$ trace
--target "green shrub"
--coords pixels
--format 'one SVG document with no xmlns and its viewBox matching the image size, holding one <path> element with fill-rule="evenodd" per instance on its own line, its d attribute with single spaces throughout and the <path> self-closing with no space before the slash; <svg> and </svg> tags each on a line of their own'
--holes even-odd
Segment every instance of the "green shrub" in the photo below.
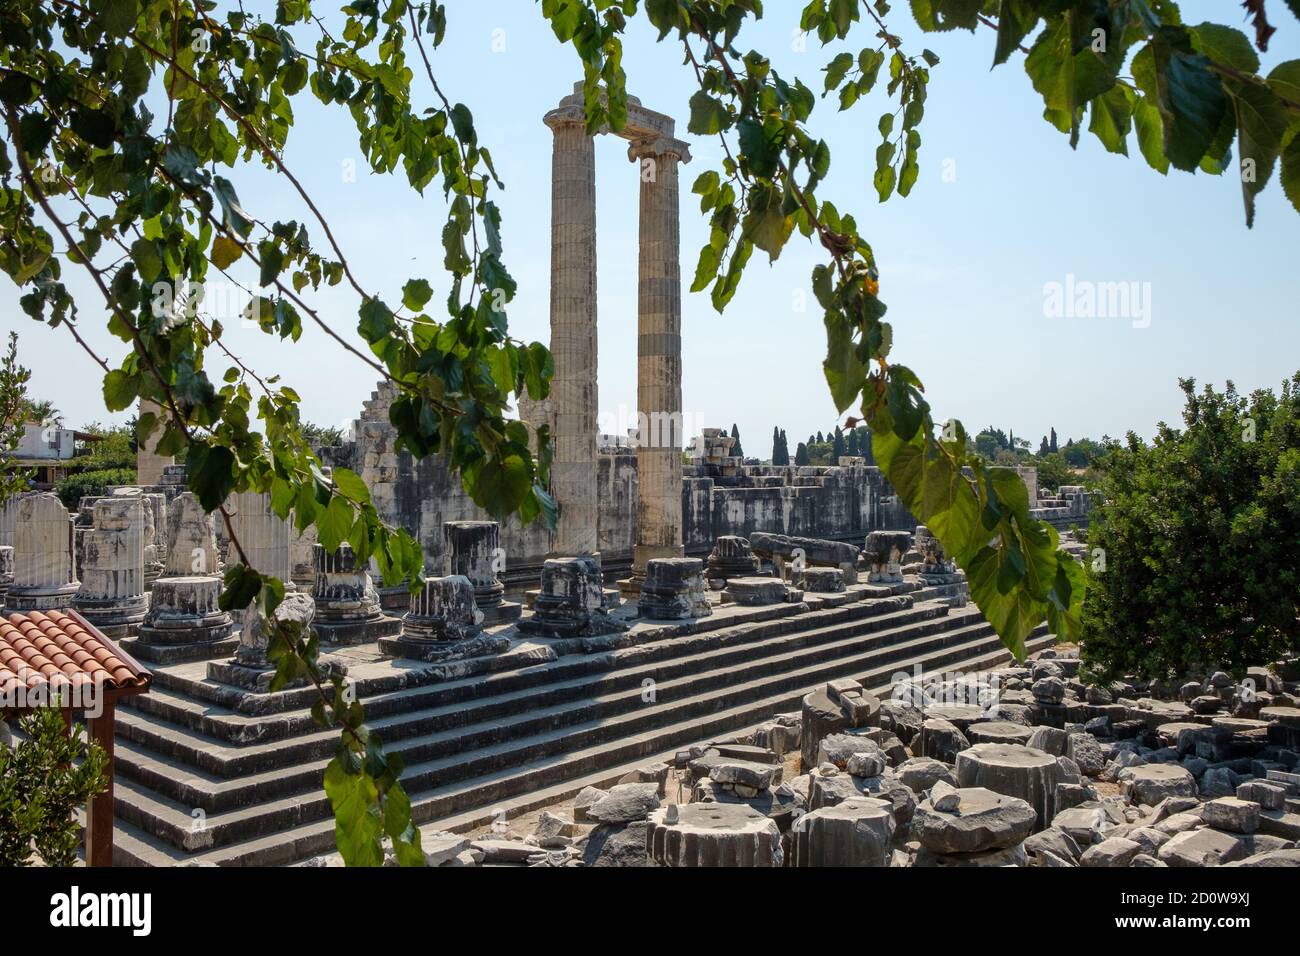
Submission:
<svg viewBox="0 0 1300 956">
<path fill-rule="evenodd" d="M 134 468 L 112 468 L 101 470 L 78 472 L 67 476 L 56 483 L 54 490 L 67 508 L 71 509 L 76 508 L 82 497 L 102 495 L 107 487 L 114 485 L 130 485 L 136 481 L 136 472 Z"/>
<path fill-rule="evenodd" d="M 69 735 L 60 710 L 48 707 L 35 710 L 22 717 L 18 725 L 25 739 L 17 740 L 12 747 L 0 744 L 0 866 L 11 867 L 31 864 L 33 853 L 47 866 L 71 866 L 75 861 L 81 832 L 73 812 L 107 787 L 105 750 L 93 742 L 83 744 L 80 724 Z"/>
<path fill-rule="evenodd" d="M 1300 376 L 1298 372 L 1277 394 L 1265 389 L 1240 398 L 1230 382 L 1222 394 L 1207 386 L 1199 396 L 1191 379 L 1179 382 L 1187 397 L 1182 431 L 1162 424 L 1150 447 L 1130 433 L 1127 445 L 1111 452 L 1101 486 L 1106 501 L 1093 511 L 1088 546 L 1093 556 L 1085 609 L 1082 653 L 1091 671 L 1103 675 L 1133 673 L 1160 679 L 1221 666 L 1236 673 L 1300 652 L 1300 437 Z"/>
</svg>

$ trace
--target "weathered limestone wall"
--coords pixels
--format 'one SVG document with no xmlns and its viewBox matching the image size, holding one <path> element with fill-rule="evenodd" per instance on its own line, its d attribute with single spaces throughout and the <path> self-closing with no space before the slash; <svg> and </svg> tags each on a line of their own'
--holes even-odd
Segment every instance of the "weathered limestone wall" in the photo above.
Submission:
<svg viewBox="0 0 1300 956">
<path fill-rule="evenodd" d="M 682 527 L 685 550 L 693 553 L 708 552 L 720 535 L 749 535 L 759 530 L 799 536 L 860 539 L 874 529 L 911 529 L 917 523 L 896 500 L 878 468 L 857 464 L 843 466 L 741 466 L 727 476 L 706 475 L 707 466 L 687 466 L 682 489 Z M 437 455 L 417 463 L 408 452 L 393 452 L 395 433 L 386 420 L 391 393 L 380 388 L 365 405 L 362 418 L 354 424 L 355 441 L 325 451 L 325 464 L 352 468 L 368 483 L 375 505 L 384 519 L 412 531 L 424 550 L 426 565 L 435 574 L 443 567 L 443 522 L 490 518 L 471 501 Z M 605 561 L 631 558 L 637 540 L 638 472 L 636 453 L 624 448 L 596 455 L 596 543 Z M 539 523 L 523 529 L 515 518 L 502 523 L 500 540 L 508 566 L 539 564 L 553 550 L 550 536 Z"/>
</svg>

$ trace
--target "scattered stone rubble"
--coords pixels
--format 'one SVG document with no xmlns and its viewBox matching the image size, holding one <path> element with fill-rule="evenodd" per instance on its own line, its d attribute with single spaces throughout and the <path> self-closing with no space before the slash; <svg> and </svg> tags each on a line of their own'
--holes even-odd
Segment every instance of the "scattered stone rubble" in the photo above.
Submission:
<svg viewBox="0 0 1300 956">
<path fill-rule="evenodd" d="M 745 735 L 683 750 L 673 761 L 635 770 L 606 791 L 589 786 L 576 796 L 569 813 L 543 811 L 530 834 L 496 833 L 465 841 L 448 834 L 434 835 L 439 865 L 621 866 L 764 866 L 1073 867 L 1300 866 L 1300 664 L 1254 670 L 1240 683 L 1221 672 L 1174 689 L 1128 681 L 1101 686 L 1082 683 L 1076 653 L 1050 650 L 1029 663 L 947 681 L 922 677 L 900 681 L 883 701 L 852 680 L 836 680 L 805 696 L 800 713 L 779 715 Z M 970 704 L 950 695 L 977 688 Z"/>
</svg>

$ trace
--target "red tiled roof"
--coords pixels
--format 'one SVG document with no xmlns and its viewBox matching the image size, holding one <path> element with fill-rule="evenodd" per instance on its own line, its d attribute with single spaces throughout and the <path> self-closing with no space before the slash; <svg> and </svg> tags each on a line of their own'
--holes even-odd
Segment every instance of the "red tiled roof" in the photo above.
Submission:
<svg viewBox="0 0 1300 956">
<path fill-rule="evenodd" d="M 133 660 L 83 618 L 58 610 L 12 613 L 0 619 L 0 693 L 13 694 L 21 684 L 29 689 L 64 682 L 56 675 L 61 675 L 71 685 L 100 682 L 108 689 L 147 688 L 152 675 Z"/>
</svg>

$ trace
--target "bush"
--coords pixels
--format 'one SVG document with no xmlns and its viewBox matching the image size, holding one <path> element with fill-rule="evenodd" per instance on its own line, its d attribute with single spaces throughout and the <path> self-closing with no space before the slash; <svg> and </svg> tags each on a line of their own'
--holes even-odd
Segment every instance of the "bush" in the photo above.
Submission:
<svg viewBox="0 0 1300 956">
<path fill-rule="evenodd" d="M 1300 376 L 1298 372 L 1277 394 L 1265 389 L 1240 398 L 1230 382 L 1222 394 L 1207 386 L 1198 397 L 1191 379 L 1179 382 L 1186 396 L 1183 431 L 1161 424 L 1151 447 L 1130 434 L 1127 445 L 1110 453 L 1102 486 L 1105 501 L 1093 513 L 1088 549 L 1103 548 L 1104 570 L 1093 567 L 1085 604 L 1083 654 L 1091 671 L 1103 675 L 1131 673 L 1166 679 L 1219 666 L 1237 673 L 1300 652 L 1300 556 L 1295 543 L 1300 540 Z"/>
<path fill-rule="evenodd" d="M 110 469 L 78 472 L 67 476 L 55 484 L 54 491 L 68 509 L 76 509 L 82 496 L 95 496 L 102 495 L 107 487 L 115 485 L 130 485 L 136 481 L 136 472 L 134 468 L 112 468 Z"/>
<path fill-rule="evenodd" d="M 25 738 L 11 747 L 0 744 L 0 867 L 29 865 L 34 851 L 47 866 L 71 866 L 75 861 L 81 832 L 73 812 L 107 787 L 105 751 L 96 743 L 82 744 L 80 725 L 69 734 L 59 709 L 48 706 L 23 715 L 18 726 Z"/>
</svg>

